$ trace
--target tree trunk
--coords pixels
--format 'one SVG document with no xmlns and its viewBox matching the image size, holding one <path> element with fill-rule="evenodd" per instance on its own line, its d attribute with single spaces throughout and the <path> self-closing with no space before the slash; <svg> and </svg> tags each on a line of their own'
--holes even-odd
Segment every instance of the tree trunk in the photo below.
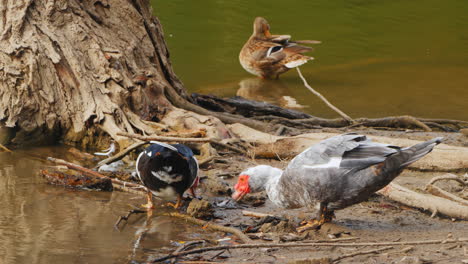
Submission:
<svg viewBox="0 0 468 264">
<path fill-rule="evenodd" d="M 120 132 L 152 134 L 158 126 L 152 122 L 158 122 L 175 107 L 187 106 L 189 110 L 205 114 L 210 112 L 190 103 L 184 88 L 172 69 L 161 25 L 158 19 L 152 15 L 148 0 L 96 0 L 92 1 L 66 0 L 22 0 L 16 1 L 0 0 L 0 130 L 5 134 L 15 133 L 13 143 L 23 143 L 29 140 L 44 140 L 43 135 L 68 142 L 83 142 L 86 146 L 101 136 L 108 135 L 127 146 L 127 139 L 116 135 Z M 237 120 L 232 116 L 223 116 L 224 121 L 231 123 Z M 3 138 L 11 138 L 10 134 Z"/>
</svg>

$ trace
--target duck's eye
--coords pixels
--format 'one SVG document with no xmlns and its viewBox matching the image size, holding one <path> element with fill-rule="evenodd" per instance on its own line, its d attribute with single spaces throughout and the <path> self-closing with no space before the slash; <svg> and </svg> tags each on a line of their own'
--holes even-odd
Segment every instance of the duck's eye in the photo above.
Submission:
<svg viewBox="0 0 468 264">
<path fill-rule="evenodd" d="M 270 47 L 267 53 L 267 57 L 276 52 L 278 52 L 282 50 L 284 48 L 281 46 L 273 46 L 275 47 Z"/>
</svg>

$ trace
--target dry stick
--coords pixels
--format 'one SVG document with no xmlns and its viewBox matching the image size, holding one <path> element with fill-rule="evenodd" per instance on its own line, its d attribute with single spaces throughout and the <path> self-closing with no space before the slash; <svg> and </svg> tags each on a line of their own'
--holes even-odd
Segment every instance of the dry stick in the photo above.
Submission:
<svg viewBox="0 0 468 264">
<path fill-rule="evenodd" d="M 126 137 L 139 139 L 145 141 L 164 141 L 185 142 L 191 142 L 202 143 L 207 142 L 224 147 L 225 148 L 232 150 L 239 153 L 245 153 L 245 151 L 240 149 L 221 142 L 215 139 L 211 138 L 182 138 L 176 137 L 154 136 L 144 136 L 136 134 L 120 132 L 118 132 L 117 135 Z"/>
<path fill-rule="evenodd" d="M 150 143 L 148 142 L 138 142 L 128 147 L 124 150 L 120 151 L 120 152 L 113 156 L 100 161 L 98 164 L 95 168 L 99 167 L 105 164 L 108 164 L 121 159 L 133 150 L 141 146 Z"/>
<path fill-rule="evenodd" d="M 387 246 L 389 247 L 385 247 L 378 249 L 364 251 L 360 251 L 344 255 L 334 258 L 330 261 L 335 262 L 336 262 L 340 260 L 345 258 L 352 257 L 359 255 L 362 255 L 374 253 L 378 253 L 382 251 L 383 251 L 394 248 L 391 246 Z"/>
<path fill-rule="evenodd" d="M 461 238 L 459 239 L 435 240 L 418 241 L 394 242 L 378 242 L 356 243 L 321 243 L 317 242 L 301 243 L 273 243 L 251 244 L 247 244 L 231 245 L 208 247 L 185 251 L 173 255 L 169 255 L 150 261 L 153 262 L 159 262 L 176 257 L 210 251 L 214 251 L 228 249 L 255 248 L 288 248 L 292 247 L 331 246 L 348 247 L 371 246 L 385 246 L 408 245 L 414 245 L 437 244 L 455 243 L 462 242 L 468 242 L 468 238 Z"/>
<path fill-rule="evenodd" d="M 307 82 L 305 78 L 303 76 L 299 68 L 300 67 L 296 67 L 298 73 L 304 84 L 308 89 L 322 100 L 325 104 L 331 108 L 336 112 L 342 117 L 350 123 L 354 125 L 355 121 L 343 112 L 333 105 L 322 95 L 318 92 L 313 89 Z"/>
<path fill-rule="evenodd" d="M 274 216 L 274 215 L 262 213 L 249 211 L 245 210 L 243 210 L 242 213 L 242 215 L 247 216 L 258 218 L 260 218 L 268 216 Z"/>
<path fill-rule="evenodd" d="M 5 145 L 0 144 L 0 148 L 7 152 L 13 152 L 11 150 L 4 146 Z"/>
</svg>

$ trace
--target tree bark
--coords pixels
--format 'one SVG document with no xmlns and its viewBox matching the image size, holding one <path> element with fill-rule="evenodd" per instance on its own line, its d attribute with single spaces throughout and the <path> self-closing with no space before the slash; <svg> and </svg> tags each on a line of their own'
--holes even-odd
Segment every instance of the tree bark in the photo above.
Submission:
<svg viewBox="0 0 468 264">
<path fill-rule="evenodd" d="M 14 128 L 16 144 L 29 139 L 38 139 L 37 134 L 57 136 L 66 141 L 82 141 L 88 134 L 93 136 L 107 134 L 120 142 L 128 140 L 116 134 L 120 132 L 134 133 L 139 132 L 151 133 L 155 130 L 154 126 L 146 125 L 142 120 L 158 122 L 166 112 L 173 108 L 171 102 L 165 97 L 166 90 L 170 89 L 176 92 L 181 99 L 189 100 L 182 83 L 173 72 L 161 25 L 158 19 L 152 15 L 148 0 L 95 0 L 91 1 L 67 0 L 46 1 L 32 0 L 24 0 L 14 1 L 2 0 L 0 6 L 0 128 Z M 92 143 L 92 137 L 88 137 L 87 144 Z"/>
</svg>

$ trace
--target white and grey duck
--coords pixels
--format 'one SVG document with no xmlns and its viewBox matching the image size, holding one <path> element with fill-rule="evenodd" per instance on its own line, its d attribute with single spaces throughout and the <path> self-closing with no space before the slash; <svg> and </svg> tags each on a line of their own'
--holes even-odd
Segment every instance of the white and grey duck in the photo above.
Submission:
<svg viewBox="0 0 468 264">
<path fill-rule="evenodd" d="M 240 173 L 232 198 L 239 201 L 247 194 L 265 190 L 270 200 L 277 206 L 287 208 L 314 207 L 318 209 L 319 216 L 317 220 L 311 220 L 305 225 L 298 228 L 299 232 L 318 227 L 324 223 L 332 220 L 335 210 L 341 209 L 366 200 L 374 193 L 387 185 L 394 179 L 410 164 L 420 159 L 430 152 L 438 144 L 442 141 L 440 137 L 405 148 L 373 142 L 365 136 L 352 133 L 332 137 L 322 141 L 308 148 L 294 158 L 288 165 L 284 171 L 267 165 L 262 165 L 250 168 Z"/>
<path fill-rule="evenodd" d="M 142 207 L 151 208 L 155 208 L 152 199 L 152 195 L 167 201 L 177 199 L 176 204 L 171 204 L 174 208 L 178 208 L 182 203 L 182 198 L 185 191 L 189 189 L 193 197 L 195 197 L 195 190 L 199 182 L 198 171 L 198 163 L 191 149 L 183 144 L 174 144 L 170 145 L 165 143 L 152 141 L 153 144 L 140 153 L 136 161 L 136 169 L 137 175 L 140 180 L 147 189 L 147 203 Z"/>
</svg>

